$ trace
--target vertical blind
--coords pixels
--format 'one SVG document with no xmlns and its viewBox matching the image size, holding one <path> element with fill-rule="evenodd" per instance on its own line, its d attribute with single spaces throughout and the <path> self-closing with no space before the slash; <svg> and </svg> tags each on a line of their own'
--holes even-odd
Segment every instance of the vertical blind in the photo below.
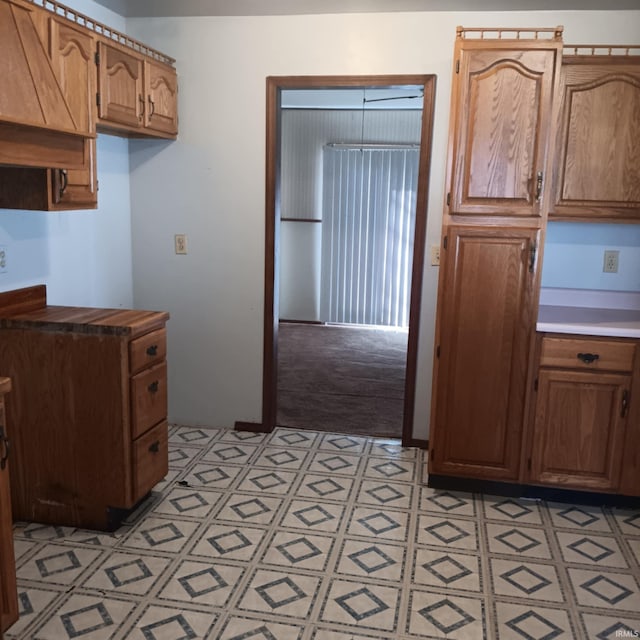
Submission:
<svg viewBox="0 0 640 640">
<path fill-rule="evenodd" d="M 323 150 L 322 259 L 321 276 L 321 320 L 327 322 L 363 324 L 408 327 L 409 314 L 419 152 L 415 146 L 400 147 L 327 145 Z"/>
</svg>

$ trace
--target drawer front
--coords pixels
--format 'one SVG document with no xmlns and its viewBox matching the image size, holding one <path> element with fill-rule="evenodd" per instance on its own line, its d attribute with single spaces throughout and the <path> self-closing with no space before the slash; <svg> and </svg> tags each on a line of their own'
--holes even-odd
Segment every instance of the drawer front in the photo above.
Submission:
<svg viewBox="0 0 640 640">
<path fill-rule="evenodd" d="M 632 371 L 636 345 L 632 342 L 620 342 L 575 338 L 562 338 L 544 337 L 542 342 L 541 361 L 541 366 L 545 366 L 593 370 L 605 370 L 627 372 Z"/>
<path fill-rule="evenodd" d="M 160 481 L 165 477 L 168 471 L 168 423 L 163 421 L 133 442 L 133 502 L 135 503 L 143 497 Z"/>
<path fill-rule="evenodd" d="M 130 342 L 129 347 L 129 361 L 130 373 L 133 375 L 153 364 L 163 361 L 166 357 L 166 329 L 162 328 L 144 335 Z"/>
<path fill-rule="evenodd" d="M 131 402 L 132 438 L 136 439 L 154 425 L 167 417 L 167 365 L 163 362 L 136 375 L 131 378 Z"/>
</svg>

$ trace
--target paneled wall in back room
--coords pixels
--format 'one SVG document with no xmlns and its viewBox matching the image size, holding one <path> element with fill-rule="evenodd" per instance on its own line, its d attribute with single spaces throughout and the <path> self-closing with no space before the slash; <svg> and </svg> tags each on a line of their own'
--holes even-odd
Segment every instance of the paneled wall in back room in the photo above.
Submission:
<svg viewBox="0 0 640 640">
<path fill-rule="evenodd" d="M 131 219 L 128 139 L 99 134 L 97 142 L 97 160 L 99 187 L 98 210 L 61 212 L 37 212 L 0 209 L 0 245 L 6 250 L 6 270 L 0 272 L 0 292 L 41 283 L 47 284 L 49 303 L 78 306 L 129 307 L 133 304 L 131 241 Z M 66 5 L 113 28 L 126 32 L 126 19 L 91 0 L 65 0 Z"/>
</svg>

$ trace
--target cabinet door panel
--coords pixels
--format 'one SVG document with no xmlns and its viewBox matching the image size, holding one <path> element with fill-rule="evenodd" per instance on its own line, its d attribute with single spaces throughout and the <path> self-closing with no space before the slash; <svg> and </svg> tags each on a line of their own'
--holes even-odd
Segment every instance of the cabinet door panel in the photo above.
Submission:
<svg viewBox="0 0 640 640">
<path fill-rule="evenodd" d="M 457 214 L 541 216 L 540 203 L 544 176 L 547 140 L 551 119 L 551 99 L 557 50 L 552 46 L 549 50 L 462 50 L 459 74 L 453 155 L 452 198 L 449 213 Z"/>
<path fill-rule="evenodd" d="M 599 64 L 565 64 L 562 73 L 563 101 L 560 143 L 557 155 L 559 169 L 555 213 L 565 216 L 626 218 L 640 218 L 640 149 L 637 144 L 640 134 L 640 62 L 635 65 L 620 65 L 610 60 Z"/>
<path fill-rule="evenodd" d="M 136 127 L 142 127 L 144 102 L 143 91 L 143 63 L 141 59 L 101 42 L 98 45 L 99 58 L 98 89 L 100 98 L 99 113 L 100 119 L 116 124 L 120 124 Z"/>
<path fill-rule="evenodd" d="M 540 370 L 532 460 L 531 478 L 534 482 L 547 483 L 590 490 L 615 490 L 618 484 L 625 421 L 622 416 L 623 394 L 629 390 L 630 376 L 565 370 L 544 370 Z"/>
<path fill-rule="evenodd" d="M 445 253 L 445 274 L 439 322 L 441 329 L 432 472 L 455 475 L 515 479 L 518 474 L 530 331 L 533 326 L 533 274 L 530 269 L 533 248 L 537 240 L 537 231 L 529 229 L 499 229 L 450 227 L 448 237 L 448 248 Z"/>
<path fill-rule="evenodd" d="M 177 116 L 177 76 L 175 70 L 167 66 L 145 61 L 145 82 L 147 101 L 145 116 L 145 127 L 169 134 L 177 134 L 178 129 Z"/>
</svg>

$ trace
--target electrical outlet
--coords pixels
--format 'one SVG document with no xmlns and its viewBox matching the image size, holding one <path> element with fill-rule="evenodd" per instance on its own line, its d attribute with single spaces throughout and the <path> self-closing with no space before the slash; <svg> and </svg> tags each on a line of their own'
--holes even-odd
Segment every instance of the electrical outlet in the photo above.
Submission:
<svg viewBox="0 0 640 640">
<path fill-rule="evenodd" d="M 175 234 L 174 238 L 175 246 L 175 254 L 187 254 L 187 238 L 186 234 Z"/>
<path fill-rule="evenodd" d="M 604 253 L 603 272 L 608 273 L 618 273 L 619 257 L 619 251 L 615 250 L 606 250 Z"/>
<path fill-rule="evenodd" d="M 431 265 L 434 266 L 439 266 L 440 264 L 440 246 L 438 245 L 432 245 L 431 248 Z"/>
<path fill-rule="evenodd" d="M 0 273 L 4 273 L 7 272 L 7 251 L 5 246 L 0 246 Z"/>
</svg>

